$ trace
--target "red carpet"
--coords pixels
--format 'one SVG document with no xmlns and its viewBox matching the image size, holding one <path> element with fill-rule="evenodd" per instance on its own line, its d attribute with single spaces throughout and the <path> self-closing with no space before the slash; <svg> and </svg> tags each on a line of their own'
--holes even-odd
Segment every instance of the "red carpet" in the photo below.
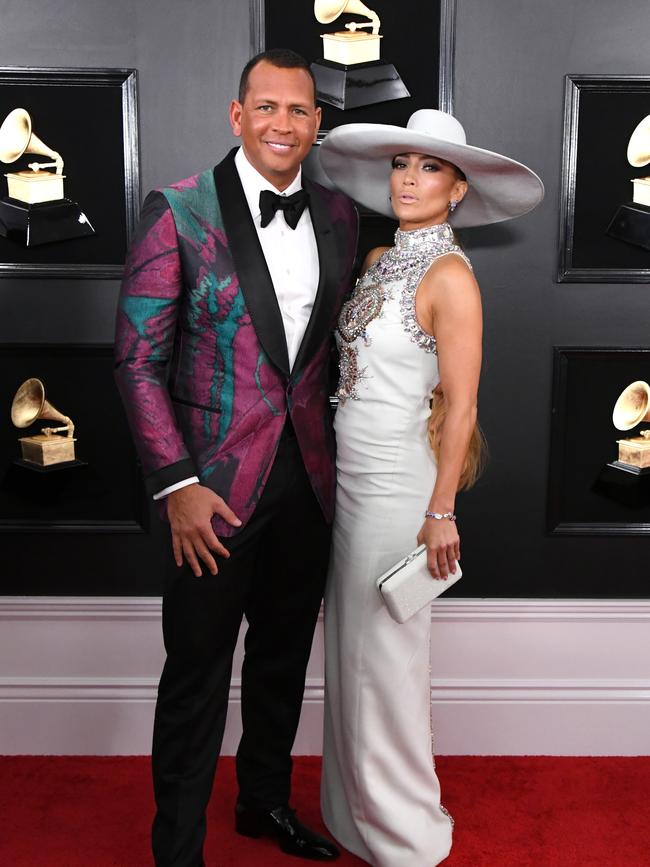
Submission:
<svg viewBox="0 0 650 867">
<path fill-rule="evenodd" d="M 454 848 L 444 867 L 650 867 L 650 758 L 440 757 L 437 762 L 447 806 L 456 819 Z M 146 867 L 151 864 L 148 840 L 152 806 L 148 758 L 2 757 L 0 763 L 0 866 L 7 867 Z M 247 840 L 232 831 L 234 787 L 233 759 L 223 759 L 211 805 L 206 867 L 293 867 L 306 862 L 283 855 L 271 842 Z M 302 819 L 316 828 L 321 827 L 318 815 L 319 758 L 304 758 L 296 760 L 294 802 Z M 346 853 L 336 864 L 347 867 L 364 863 Z"/>
</svg>

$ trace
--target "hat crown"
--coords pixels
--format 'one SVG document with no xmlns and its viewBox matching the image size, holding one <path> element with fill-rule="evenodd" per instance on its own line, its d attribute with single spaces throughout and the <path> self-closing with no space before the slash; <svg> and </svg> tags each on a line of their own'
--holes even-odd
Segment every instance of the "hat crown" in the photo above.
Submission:
<svg viewBox="0 0 650 867">
<path fill-rule="evenodd" d="M 414 132 L 425 134 L 437 139 L 447 141 L 451 143 L 466 145 L 466 135 L 463 127 L 458 120 L 450 114 L 434 109 L 420 109 L 412 114 L 407 124 L 407 129 Z"/>
</svg>

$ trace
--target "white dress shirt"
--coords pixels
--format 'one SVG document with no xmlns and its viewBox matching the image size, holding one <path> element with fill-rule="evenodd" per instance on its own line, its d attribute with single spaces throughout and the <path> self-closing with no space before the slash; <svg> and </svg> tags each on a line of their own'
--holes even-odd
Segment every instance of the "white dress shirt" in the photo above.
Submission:
<svg viewBox="0 0 650 867">
<path fill-rule="evenodd" d="M 283 213 L 279 210 L 266 228 L 261 228 L 261 217 L 259 205 L 260 192 L 266 189 L 286 197 L 302 189 L 302 173 L 300 168 L 295 180 L 281 193 L 252 166 L 241 147 L 235 157 L 235 162 L 262 249 L 271 277 L 280 308 L 286 336 L 290 368 L 294 363 L 312 311 L 319 280 L 319 264 L 317 247 L 309 209 L 305 208 L 294 231 L 286 224 Z"/>
<path fill-rule="evenodd" d="M 281 193 L 253 167 L 240 147 L 235 157 L 235 164 L 269 271 L 280 309 L 286 338 L 290 369 L 294 363 L 311 314 L 318 286 L 320 270 L 316 241 L 308 206 L 303 212 L 294 231 L 287 225 L 282 211 L 278 210 L 272 220 L 265 228 L 261 228 L 261 215 L 259 205 L 260 191 L 267 190 L 287 197 L 302 188 L 302 171 L 300 167 L 294 181 Z M 167 487 L 154 495 L 152 499 L 157 500 L 185 486 L 199 481 L 198 477 L 191 477 Z"/>
</svg>

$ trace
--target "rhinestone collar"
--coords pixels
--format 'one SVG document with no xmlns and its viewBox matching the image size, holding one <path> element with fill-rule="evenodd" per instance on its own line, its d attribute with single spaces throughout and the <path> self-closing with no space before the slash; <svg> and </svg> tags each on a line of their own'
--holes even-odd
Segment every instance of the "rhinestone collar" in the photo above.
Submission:
<svg viewBox="0 0 650 867">
<path fill-rule="evenodd" d="M 453 231 L 448 222 L 437 224 L 426 228 L 404 231 L 398 228 L 395 233 L 395 240 L 394 253 L 398 256 L 410 255 L 429 256 L 433 258 L 455 245 Z"/>
</svg>

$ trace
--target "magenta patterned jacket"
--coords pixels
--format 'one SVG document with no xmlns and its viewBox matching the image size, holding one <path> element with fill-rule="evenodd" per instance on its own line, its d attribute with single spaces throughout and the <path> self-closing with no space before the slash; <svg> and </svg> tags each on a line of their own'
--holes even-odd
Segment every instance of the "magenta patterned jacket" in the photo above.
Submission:
<svg viewBox="0 0 650 867">
<path fill-rule="evenodd" d="M 225 499 L 245 525 L 254 510 L 269 475 L 286 417 L 290 415 L 313 489 L 327 519 L 332 519 L 335 487 L 334 443 L 328 397 L 332 331 L 345 295 L 349 292 L 358 231 L 358 215 L 349 198 L 304 179 L 319 254 L 320 278 L 313 311 L 295 363 L 290 373 L 281 313 L 234 162 L 234 150 L 217 167 L 147 196 L 137 234 L 127 259 L 118 310 L 115 353 L 117 379 L 151 494 L 193 475 Z M 236 530 L 215 515 L 213 525 L 217 535 L 231 536 Z"/>
</svg>

